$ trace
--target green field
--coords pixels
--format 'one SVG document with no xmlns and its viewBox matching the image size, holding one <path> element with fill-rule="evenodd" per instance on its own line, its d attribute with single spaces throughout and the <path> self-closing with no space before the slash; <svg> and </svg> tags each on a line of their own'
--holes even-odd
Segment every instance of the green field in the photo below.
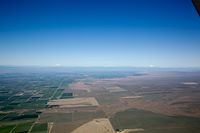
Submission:
<svg viewBox="0 0 200 133">
<path fill-rule="evenodd" d="M 64 90 L 65 89 L 58 89 L 54 95 L 52 99 L 58 99 L 62 94 Z"/>
<path fill-rule="evenodd" d="M 31 111 L 27 111 L 29 112 L 24 112 L 20 114 L 16 113 L 1 114 L 0 113 L 1 119 L 0 120 L 3 121 L 12 121 L 23 120 L 32 119 L 36 119 L 40 113 L 41 112 Z"/>
<path fill-rule="evenodd" d="M 140 131 L 140 133 L 185 133 L 199 133 L 200 129 L 200 118 L 189 117 L 181 116 L 169 116 L 155 113 L 147 111 L 134 109 L 130 109 L 125 111 L 116 113 L 111 119 L 110 118 L 112 124 L 115 129 L 126 129 L 139 128 L 143 128 L 144 130 L 145 131 Z"/>
<path fill-rule="evenodd" d="M 2 125 L 4 126 L 0 126 L 0 132 L 3 133 L 8 133 L 16 126 L 14 125 Z"/>
<path fill-rule="evenodd" d="M 31 133 L 47 133 L 47 129 L 48 127 L 47 123 L 38 123 L 37 125 L 36 123 L 31 131 Z"/>
<path fill-rule="evenodd" d="M 28 132 L 28 131 L 30 128 L 32 124 L 33 123 L 28 122 L 30 123 L 26 123 L 18 124 L 13 132 L 14 133 L 23 133 Z"/>
</svg>

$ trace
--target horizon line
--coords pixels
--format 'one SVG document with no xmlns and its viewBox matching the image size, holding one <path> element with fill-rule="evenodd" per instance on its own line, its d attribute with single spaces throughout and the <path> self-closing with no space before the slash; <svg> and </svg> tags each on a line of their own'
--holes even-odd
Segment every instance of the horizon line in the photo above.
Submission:
<svg viewBox="0 0 200 133">
<path fill-rule="evenodd" d="M 194 66 L 177 67 L 169 66 L 165 67 L 161 66 L 71 66 L 63 65 L 59 66 L 53 65 L 0 65 L 0 67 L 27 67 L 32 68 L 30 67 L 40 68 L 38 67 L 43 68 L 47 67 L 52 68 L 153 68 L 151 69 L 155 68 L 168 69 L 200 69 L 200 67 L 195 66 L 193 67 Z"/>
</svg>

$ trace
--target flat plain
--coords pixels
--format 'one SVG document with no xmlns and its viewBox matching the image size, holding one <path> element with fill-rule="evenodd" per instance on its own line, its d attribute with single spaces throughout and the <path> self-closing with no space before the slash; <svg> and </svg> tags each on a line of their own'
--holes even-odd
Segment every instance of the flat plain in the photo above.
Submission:
<svg viewBox="0 0 200 133">
<path fill-rule="evenodd" d="M 114 133 L 112 132 L 121 133 L 184 133 L 199 133 L 200 117 L 200 72 L 135 72 L 131 71 L 127 72 L 112 72 L 108 71 L 104 72 L 67 72 L 57 73 L 53 72 L 45 73 L 0 73 L 0 132 L 5 133 L 69 133 L 92 132 L 94 131 L 99 133 L 103 132 Z"/>
</svg>

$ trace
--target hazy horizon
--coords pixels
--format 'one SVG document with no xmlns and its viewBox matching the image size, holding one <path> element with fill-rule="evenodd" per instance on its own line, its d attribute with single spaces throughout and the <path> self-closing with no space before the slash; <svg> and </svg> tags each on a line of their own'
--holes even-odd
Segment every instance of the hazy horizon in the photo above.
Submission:
<svg viewBox="0 0 200 133">
<path fill-rule="evenodd" d="M 0 74 L 9 73 L 53 73 L 67 73 L 69 72 L 76 73 L 99 72 L 105 73 L 109 74 L 111 72 L 118 73 L 123 72 L 139 74 L 146 74 L 154 72 L 168 72 L 177 73 L 181 72 L 182 73 L 193 72 L 198 75 L 200 71 L 200 68 L 178 68 L 154 67 L 103 67 L 99 66 L 93 67 L 85 67 L 81 66 L 77 67 L 61 66 L 57 67 L 53 66 L 0 66 Z"/>
</svg>

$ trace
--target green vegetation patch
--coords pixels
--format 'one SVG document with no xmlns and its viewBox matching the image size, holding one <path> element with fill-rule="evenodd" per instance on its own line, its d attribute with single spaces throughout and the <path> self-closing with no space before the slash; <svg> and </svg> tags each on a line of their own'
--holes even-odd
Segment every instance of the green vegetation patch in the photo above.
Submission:
<svg viewBox="0 0 200 133">
<path fill-rule="evenodd" d="M 65 89 L 58 89 L 54 95 L 52 99 L 56 99 L 60 96 L 61 96 L 64 90 Z"/>
<path fill-rule="evenodd" d="M 1 111 L 7 111 L 12 110 L 16 108 L 16 105 L 5 105 L 5 106 L 1 108 Z"/>
<path fill-rule="evenodd" d="M 73 98 L 73 96 L 74 98 L 73 93 L 63 93 L 61 97 L 61 99 Z"/>
<path fill-rule="evenodd" d="M 7 99 L 11 96 L 9 95 L 0 95 L 0 101 L 8 100 Z"/>
<path fill-rule="evenodd" d="M 0 122 L 4 117 L 8 114 L 0 114 Z"/>
<path fill-rule="evenodd" d="M 18 117 L 18 114 L 16 113 L 11 113 L 7 114 L 4 118 L 3 116 L 2 121 L 9 121 L 13 120 Z"/>
<path fill-rule="evenodd" d="M 48 124 L 46 123 L 38 123 L 37 125 L 36 123 L 31 131 L 31 133 L 47 133 Z"/>
<path fill-rule="evenodd" d="M 51 97 L 55 90 L 53 89 L 55 88 L 50 88 L 52 89 L 47 89 L 43 91 L 44 95 L 42 97 L 43 99 L 47 99 Z"/>
<path fill-rule="evenodd" d="M 16 126 L 14 125 L 4 125 L 0 126 L 0 133 L 8 133 Z"/>
<path fill-rule="evenodd" d="M 39 100 L 35 101 L 24 102 L 20 103 L 22 102 L 17 103 L 13 102 L 14 104 L 11 103 L 10 105 L 6 105 L 0 109 L 3 111 L 7 111 L 17 109 L 36 109 L 45 108 L 46 104 L 47 104 L 48 100 Z"/>
<path fill-rule="evenodd" d="M 30 122 L 26 123 L 18 124 L 13 132 L 14 133 L 27 133 L 33 123 Z"/>
<path fill-rule="evenodd" d="M 17 120 L 32 119 L 37 118 L 40 113 L 41 112 L 31 111 L 27 111 L 29 112 L 25 112 L 21 114 L 14 113 L 4 114 L 0 115 L 1 121 L 10 121 Z"/>
<path fill-rule="evenodd" d="M 39 100 L 37 101 L 31 102 L 23 103 L 17 106 L 18 109 L 36 109 L 45 108 L 48 101 L 49 100 Z"/>
<path fill-rule="evenodd" d="M 134 109 L 130 109 L 125 111 L 116 113 L 111 119 L 110 118 L 112 124 L 115 129 L 125 129 L 138 128 L 142 128 L 144 129 L 143 133 L 161 133 L 159 132 L 166 133 L 192 133 L 199 133 L 200 129 L 200 118 L 189 117 L 181 116 L 169 116 L 155 113 L 147 111 Z"/>
<path fill-rule="evenodd" d="M 30 119 L 37 118 L 40 113 L 41 112 L 32 111 L 28 111 L 30 112 L 25 112 L 17 117 L 16 119 L 15 117 L 15 120 L 28 119 Z"/>
</svg>

